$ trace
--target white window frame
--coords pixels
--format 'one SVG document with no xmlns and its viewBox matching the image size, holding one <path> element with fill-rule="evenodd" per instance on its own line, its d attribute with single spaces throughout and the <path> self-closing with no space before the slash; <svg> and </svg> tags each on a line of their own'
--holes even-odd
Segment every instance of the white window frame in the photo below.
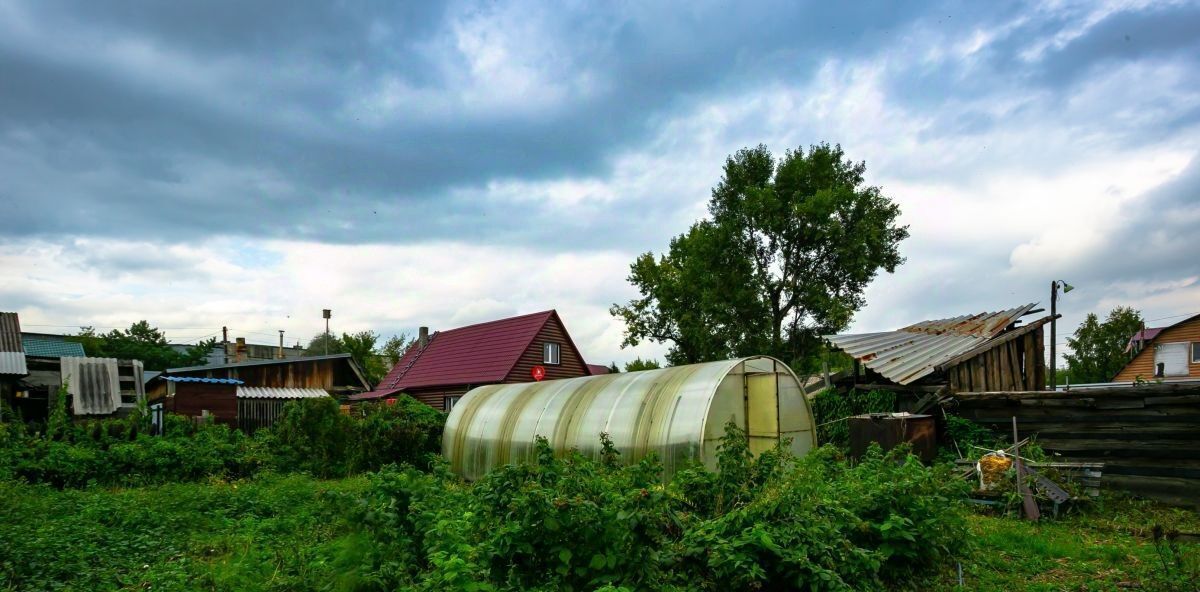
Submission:
<svg viewBox="0 0 1200 592">
<path fill-rule="evenodd" d="M 543 364 L 548 365 L 561 365 L 561 344 L 554 342 L 547 342 L 543 344 Z"/>
<path fill-rule="evenodd" d="M 453 395 L 451 396 L 446 396 L 444 399 L 444 404 L 445 412 L 450 412 L 454 407 L 461 399 L 463 395 Z"/>
</svg>

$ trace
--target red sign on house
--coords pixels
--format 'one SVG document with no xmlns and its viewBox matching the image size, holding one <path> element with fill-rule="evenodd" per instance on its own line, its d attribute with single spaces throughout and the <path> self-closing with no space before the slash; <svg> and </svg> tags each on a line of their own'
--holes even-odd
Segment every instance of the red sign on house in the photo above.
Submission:
<svg viewBox="0 0 1200 592">
<path fill-rule="evenodd" d="M 540 365 L 535 365 L 537 366 L 533 366 L 531 373 L 535 381 L 540 381 L 544 379 L 546 372 L 544 367 Z"/>
</svg>

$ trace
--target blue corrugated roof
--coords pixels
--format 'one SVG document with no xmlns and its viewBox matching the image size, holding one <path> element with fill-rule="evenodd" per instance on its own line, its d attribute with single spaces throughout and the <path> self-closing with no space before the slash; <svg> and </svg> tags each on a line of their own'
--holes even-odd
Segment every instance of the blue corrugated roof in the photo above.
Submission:
<svg viewBox="0 0 1200 592">
<path fill-rule="evenodd" d="M 243 385 L 245 382 L 237 379 L 221 378 L 208 378 L 196 377 L 174 376 L 161 376 L 162 380 L 173 382 L 196 382 L 220 384 Z"/>
<path fill-rule="evenodd" d="M 46 336 L 22 333 L 21 340 L 26 356 L 43 357 L 86 357 L 83 345 L 78 342 L 69 341 L 53 336 Z"/>
</svg>

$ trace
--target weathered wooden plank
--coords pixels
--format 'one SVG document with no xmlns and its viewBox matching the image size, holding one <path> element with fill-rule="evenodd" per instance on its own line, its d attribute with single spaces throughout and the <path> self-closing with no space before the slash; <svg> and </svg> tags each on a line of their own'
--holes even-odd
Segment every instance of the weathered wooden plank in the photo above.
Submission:
<svg viewBox="0 0 1200 592">
<path fill-rule="evenodd" d="M 979 356 L 972 359 L 969 363 L 972 370 L 972 392 L 983 392 L 987 390 L 984 356 Z"/>
<path fill-rule="evenodd" d="M 1059 391 L 991 391 L 975 392 L 963 395 L 963 399 L 978 399 L 997 398 L 1008 399 L 1031 398 L 1067 398 L 1080 396 L 1095 397 L 1138 397 L 1142 398 L 1193 395 L 1200 396 L 1200 384 L 1164 383 L 1160 384 L 1135 386 L 1124 386 L 1078 389 Z"/>
<path fill-rule="evenodd" d="M 1044 327 L 1037 330 L 1033 331 L 1035 338 L 1035 353 L 1034 358 L 1036 363 L 1035 390 L 1044 390 L 1046 383 L 1046 368 L 1044 338 Z"/>
<path fill-rule="evenodd" d="M 1096 407 L 1096 399 L 1090 398 L 1080 398 L 1076 399 L 1022 399 L 1017 402 L 1024 407 Z"/>
</svg>

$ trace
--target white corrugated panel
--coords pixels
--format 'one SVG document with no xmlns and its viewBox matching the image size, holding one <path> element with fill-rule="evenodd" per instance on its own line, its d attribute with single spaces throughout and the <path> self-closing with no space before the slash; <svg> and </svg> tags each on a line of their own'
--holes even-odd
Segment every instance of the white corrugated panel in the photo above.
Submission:
<svg viewBox="0 0 1200 592">
<path fill-rule="evenodd" d="M 329 396 L 325 390 L 314 388 L 259 387 L 242 386 L 238 386 L 236 397 L 242 398 L 298 399 L 309 398 L 319 398 Z"/>
<path fill-rule="evenodd" d="M 1156 347 L 1155 356 L 1155 365 L 1163 364 L 1163 376 L 1167 377 L 1174 376 L 1188 376 L 1188 343 L 1165 343 Z"/>
<path fill-rule="evenodd" d="M 60 363 L 62 380 L 67 384 L 67 391 L 73 398 L 73 406 L 75 415 L 106 415 L 115 412 L 121 405 L 121 394 L 118 370 L 118 360 L 114 358 L 96 358 L 62 357 Z"/>
<path fill-rule="evenodd" d="M 7 374 L 24 375 L 28 373 L 26 363 L 25 353 L 21 352 L 0 352 L 0 374 Z"/>
</svg>

